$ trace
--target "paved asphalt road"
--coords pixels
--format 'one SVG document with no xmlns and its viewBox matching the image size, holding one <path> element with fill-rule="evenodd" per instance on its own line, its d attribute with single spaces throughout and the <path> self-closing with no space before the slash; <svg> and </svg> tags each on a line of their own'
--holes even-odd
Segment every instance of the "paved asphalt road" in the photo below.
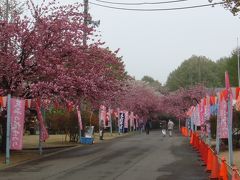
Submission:
<svg viewBox="0 0 240 180">
<path fill-rule="evenodd" d="M 204 171 L 204 167 L 202 167 L 197 155 L 189 145 L 187 139 L 176 134 L 172 137 L 162 137 L 159 131 L 151 131 L 150 135 L 142 134 L 119 138 L 108 141 L 103 141 L 103 143 L 81 147 L 62 153 L 23 165 L 8 169 L 4 171 L 0 171 L 0 180 L 207 180 L 209 175 Z"/>
</svg>

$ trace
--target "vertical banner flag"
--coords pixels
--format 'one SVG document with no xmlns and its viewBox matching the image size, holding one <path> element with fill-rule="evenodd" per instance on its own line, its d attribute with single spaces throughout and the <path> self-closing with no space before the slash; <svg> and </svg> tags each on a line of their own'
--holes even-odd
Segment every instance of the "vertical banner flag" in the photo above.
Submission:
<svg viewBox="0 0 240 180">
<path fill-rule="evenodd" d="M 236 105 L 236 110 L 239 111 L 240 111 L 240 95 L 237 96 Z"/>
<path fill-rule="evenodd" d="M 25 100 L 18 99 L 14 98 L 12 98 L 11 101 L 11 125 L 10 136 L 10 140 L 11 144 L 10 145 L 10 149 L 15 150 L 22 150 L 23 142 L 23 131 L 24 127 L 25 109 Z"/>
<path fill-rule="evenodd" d="M 205 112 L 204 103 L 204 99 L 202 99 L 200 105 L 200 117 L 201 131 L 202 135 L 206 134 L 205 133 L 205 125 L 204 116 Z"/>
<path fill-rule="evenodd" d="M 47 139 L 48 139 L 49 136 L 46 128 L 44 124 L 44 122 L 42 114 L 40 108 L 40 106 L 38 102 L 36 102 L 36 107 L 39 124 L 40 130 L 40 141 L 43 142 Z"/>
<path fill-rule="evenodd" d="M 2 99 L 2 104 L 5 109 L 7 102 L 7 96 L 3 96 Z"/>
<path fill-rule="evenodd" d="M 107 127 L 111 127 L 111 123 L 110 120 L 112 111 L 111 108 L 108 108 L 108 111 L 106 113 L 106 121 L 105 126 Z"/>
<path fill-rule="evenodd" d="M 124 131 L 124 124 L 125 118 L 125 114 L 122 110 L 119 114 L 119 133 L 123 133 Z"/>
<path fill-rule="evenodd" d="M 232 113 L 233 109 L 232 107 L 233 101 L 233 97 L 232 90 L 230 86 L 229 77 L 228 72 L 225 72 L 225 80 L 227 95 L 226 99 L 227 97 L 227 102 L 228 102 L 230 106 L 227 106 L 226 113 L 227 111 L 227 115 L 229 122 L 230 127 L 228 128 L 232 128 L 232 115 L 233 111 Z"/>
<path fill-rule="evenodd" d="M 230 85 L 228 72 L 226 70 L 225 75 L 225 82 L 227 94 L 227 106 L 226 111 L 228 122 L 228 143 L 229 157 L 229 161 L 230 165 L 233 165 L 233 153 L 232 136 L 232 119 L 233 107 L 232 109 L 233 102 L 233 98 L 232 91 Z"/>
<path fill-rule="evenodd" d="M 105 128 L 106 126 L 106 114 L 107 116 L 106 107 L 103 105 L 101 105 L 100 107 L 100 111 L 99 114 L 100 112 L 99 122 L 102 127 L 102 124 Z"/>
<path fill-rule="evenodd" d="M 124 128 L 128 128 L 128 124 L 129 118 L 128 111 L 125 111 L 125 115 Z"/>
<path fill-rule="evenodd" d="M 79 107 L 77 105 L 77 113 L 79 125 L 79 129 L 82 130 L 83 130 L 82 121 L 81 117 L 81 113 Z"/>
<path fill-rule="evenodd" d="M 226 98 L 222 98 L 220 101 L 220 117 L 219 130 L 219 134 L 220 138 L 228 138 L 228 130 L 227 115 L 227 103 L 225 99 Z"/>
<path fill-rule="evenodd" d="M 217 98 L 218 96 L 217 100 L 218 98 L 217 107 L 217 123 L 216 138 L 216 150 L 217 154 L 219 154 L 220 142 L 220 129 L 221 131 L 220 126 L 221 121 L 220 116 L 220 101 L 221 103 L 220 98 L 220 93 L 217 93 Z"/>
<path fill-rule="evenodd" d="M 134 127 L 134 113 L 132 111 L 130 114 L 130 128 Z"/>
<path fill-rule="evenodd" d="M 136 129 L 140 128 L 139 127 L 139 116 L 137 115 L 135 116 L 136 120 Z"/>
<path fill-rule="evenodd" d="M 200 108 L 199 104 L 198 104 L 195 109 L 194 114 L 194 122 L 195 126 L 200 126 L 200 113 L 199 106 Z"/>
<path fill-rule="evenodd" d="M 210 128 L 211 128 L 210 125 L 210 120 L 209 122 L 210 118 L 210 112 L 211 114 L 210 109 L 210 98 L 208 95 L 206 99 L 205 111 L 205 115 L 204 116 L 206 124 L 206 131 L 208 136 L 210 136 L 211 131 Z"/>
<path fill-rule="evenodd" d="M 26 99 L 25 102 L 25 107 L 27 108 L 31 108 L 31 101 L 33 100 L 29 99 Z"/>
</svg>

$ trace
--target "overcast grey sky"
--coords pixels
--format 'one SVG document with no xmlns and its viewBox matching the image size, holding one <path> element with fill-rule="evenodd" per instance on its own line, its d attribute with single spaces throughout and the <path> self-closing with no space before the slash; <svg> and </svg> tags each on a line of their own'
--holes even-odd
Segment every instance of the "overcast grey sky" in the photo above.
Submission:
<svg viewBox="0 0 240 180">
<path fill-rule="evenodd" d="M 170 72 L 177 68 L 183 61 L 194 55 L 203 55 L 215 61 L 224 56 L 229 56 L 234 48 L 237 46 L 237 37 L 240 36 L 240 21 L 239 17 L 235 17 L 221 6 L 209 7 L 185 10 L 172 11 L 146 12 L 124 11 L 104 8 L 90 4 L 90 12 L 94 20 L 102 20 L 99 29 L 101 31 L 102 39 L 112 50 L 120 49 L 119 55 L 122 55 L 126 66 L 126 70 L 133 76 L 140 80 L 145 75 L 149 75 L 163 83 L 165 83 Z M 206 4 L 209 0 L 187 0 L 189 1 L 162 5 L 134 6 L 131 8 L 165 8 Z M 168 0 L 108 0 L 114 2 L 159 2 Z M 79 2 L 79 0 L 58 0 L 61 2 Z M 89 0 L 89 2 L 96 2 L 96 0 Z"/>
</svg>

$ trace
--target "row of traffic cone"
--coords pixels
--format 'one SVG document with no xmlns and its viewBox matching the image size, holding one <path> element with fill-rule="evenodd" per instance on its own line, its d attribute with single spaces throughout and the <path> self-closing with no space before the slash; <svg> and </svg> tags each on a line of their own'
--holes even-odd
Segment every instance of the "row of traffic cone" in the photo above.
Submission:
<svg viewBox="0 0 240 180">
<path fill-rule="evenodd" d="M 190 139 L 190 144 L 192 144 L 195 149 L 200 153 L 201 159 L 203 161 L 203 165 L 207 166 L 206 167 L 206 171 L 210 173 L 211 173 L 209 178 L 212 179 L 217 179 L 228 180 L 228 174 L 226 161 L 224 158 L 220 164 L 219 165 L 218 158 L 215 152 L 213 152 L 211 148 L 203 141 L 200 139 L 198 134 L 196 133 L 191 133 L 191 135 L 192 143 Z"/>
<path fill-rule="evenodd" d="M 209 178 L 212 179 L 224 180 L 228 180 L 229 179 L 228 174 L 228 170 L 226 160 L 224 157 L 222 158 L 220 163 L 219 163 L 217 154 L 203 141 L 200 139 L 199 134 L 198 134 L 194 132 L 190 132 L 190 143 L 193 147 L 199 154 L 204 166 L 206 166 L 206 171 L 210 173 L 211 173 Z M 240 180 L 240 177 L 238 173 L 238 169 L 234 166 L 232 172 L 232 180 Z M 188 130 L 182 129 L 182 132 L 183 136 L 188 136 Z M 186 130 L 187 131 L 187 135 L 186 132 Z"/>
</svg>

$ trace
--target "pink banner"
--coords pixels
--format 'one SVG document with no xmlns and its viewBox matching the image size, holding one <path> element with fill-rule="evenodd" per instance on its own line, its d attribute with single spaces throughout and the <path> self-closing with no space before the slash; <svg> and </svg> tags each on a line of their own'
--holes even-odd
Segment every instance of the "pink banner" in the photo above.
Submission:
<svg viewBox="0 0 240 180">
<path fill-rule="evenodd" d="M 130 114 L 129 120 L 130 118 L 130 127 L 134 127 L 134 113 L 132 111 Z"/>
<path fill-rule="evenodd" d="M 128 111 L 124 111 L 125 115 L 124 128 L 128 128 L 128 126 L 129 116 Z"/>
<path fill-rule="evenodd" d="M 200 110 L 199 109 L 200 105 L 198 104 L 195 109 L 194 114 L 194 123 L 196 126 L 200 126 Z"/>
<path fill-rule="evenodd" d="M 220 101 L 220 94 L 218 93 L 217 97 L 218 95 L 218 102 L 217 117 L 217 126 L 216 137 L 220 138 L 220 130 L 221 132 L 220 125 L 221 121 L 220 117 L 221 119 L 220 114 L 221 113 L 220 106 L 221 102 Z"/>
<path fill-rule="evenodd" d="M 49 136 L 46 128 L 44 124 L 43 116 L 42 115 L 39 104 L 37 103 L 36 102 L 36 107 L 39 124 L 40 130 L 40 141 L 43 142 L 47 139 L 48 139 Z"/>
<path fill-rule="evenodd" d="M 24 127 L 25 109 L 25 100 L 18 99 L 14 98 L 12 98 L 11 101 L 11 126 L 10 143 L 10 149 L 15 150 L 22 150 L 23 144 L 23 131 Z"/>
<path fill-rule="evenodd" d="M 201 131 L 202 135 L 205 134 L 206 130 L 205 132 L 205 121 L 204 117 L 205 111 L 204 103 L 204 99 L 202 99 L 199 108 L 200 106 L 199 111 L 200 109 L 199 115 L 200 113 L 200 119 Z"/>
<path fill-rule="evenodd" d="M 228 114 L 227 111 L 227 103 L 224 98 L 220 103 L 220 119 L 219 130 L 219 134 L 220 138 L 228 138 L 228 130 L 227 115 Z"/>
<path fill-rule="evenodd" d="M 100 106 L 100 112 L 99 110 L 100 116 L 99 122 L 103 121 L 103 124 L 105 128 L 106 126 L 106 116 L 107 114 L 106 107 L 103 105 Z M 100 124 L 102 124 L 101 122 Z"/>
<path fill-rule="evenodd" d="M 82 121 L 81 117 L 81 113 L 79 109 L 79 107 L 77 107 L 77 113 L 79 125 L 80 130 L 83 130 Z"/>
<path fill-rule="evenodd" d="M 106 127 L 110 127 L 111 125 L 110 119 L 113 111 L 112 110 L 111 108 L 108 108 L 108 110 L 106 114 Z"/>
<path fill-rule="evenodd" d="M 227 97 L 223 96 L 220 103 L 220 117 L 219 134 L 220 138 L 228 138 L 228 130 L 232 128 L 232 103 L 233 100 L 232 91 L 230 87 L 229 76 L 228 77 L 228 72 L 225 72 L 225 82 L 227 94 Z M 231 109 L 228 109 L 228 104 L 229 102 L 230 106 Z M 228 125 L 228 120 L 230 125 L 229 127 Z"/>
<path fill-rule="evenodd" d="M 208 136 L 211 132 L 210 119 L 210 98 L 208 95 L 206 102 L 207 100 L 205 107 L 205 113 L 204 117 L 206 124 L 206 132 Z"/>
<path fill-rule="evenodd" d="M 137 115 L 135 116 L 136 120 L 136 128 L 139 128 L 139 116 Z"/>
</svg>

